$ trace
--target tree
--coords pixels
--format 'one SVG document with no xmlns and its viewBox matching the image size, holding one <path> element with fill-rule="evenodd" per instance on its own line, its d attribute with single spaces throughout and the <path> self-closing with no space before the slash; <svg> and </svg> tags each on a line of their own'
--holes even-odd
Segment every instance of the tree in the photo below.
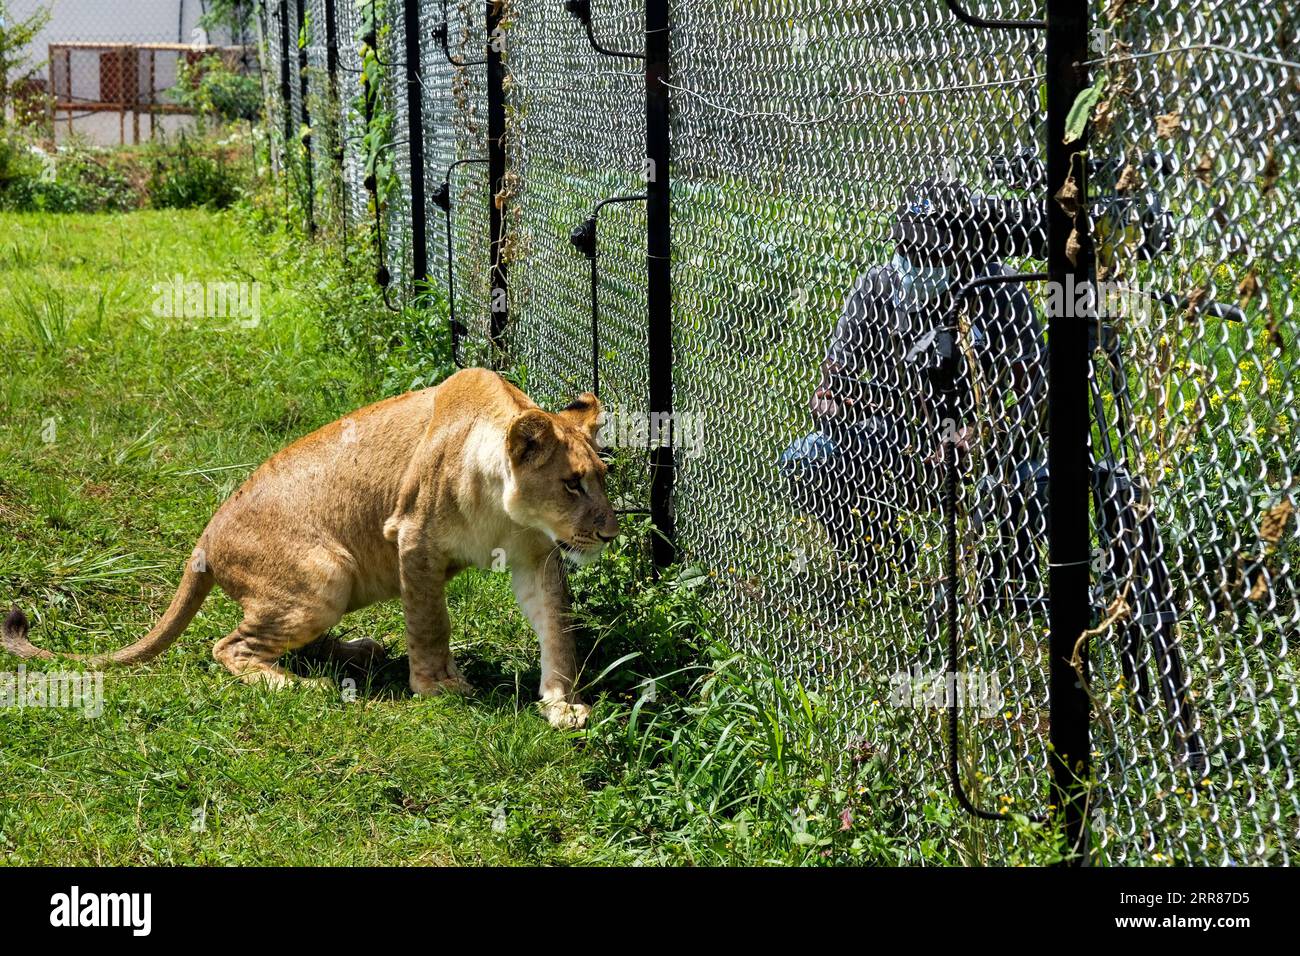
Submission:
<svg viewBox="0 0 1300 956">
<path fill-rule="evenodd" d="M 5 0 L 0 0 L 0 123 L 3 123 L 9 109 L 11 94 L 15 86 L 31 79 L 35 72 L 42 66 L 44 61 L 33 63 L 28 53 L 28 47 L 49 21 L 50 13 L 47 8 L 39 7 L 29 17 L 13 20 Z"/>
<path fill-rule="evenodd" d="M 244 46 L 248 43 L 249 27 L 253 12 L 253 0 L 208 0 L 206 11 L 199 21 L 204 28 L 223 27 L 229 29 L 232 40 L 236 45 Z"/>
</svg>

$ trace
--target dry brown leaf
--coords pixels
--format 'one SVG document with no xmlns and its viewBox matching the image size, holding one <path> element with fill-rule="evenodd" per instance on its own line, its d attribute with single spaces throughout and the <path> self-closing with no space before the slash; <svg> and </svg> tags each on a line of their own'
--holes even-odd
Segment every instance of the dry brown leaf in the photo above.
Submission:
<svg viewBox="0 0 1300 956">
<path fill-rule="evenodd" d="M 1237 287 L 1237 291 L 1239 298 L 1239 306 L 1243 308 L 1258 294 L 1259 284 L 1254 268 L 1252 267 L 1241 280 Z"/>
<path fill-rule="evenodd" d="M 1213 172 L 1213 161 L 1209 154 L 1204 154 L 1194 169 L 1194 173 L 1198 180 L 1207 185 L 1210 185 Z"/>
<path fill-rule="evenodd" d="M 1079 189 L 1072 174 L 1053 197 L 1063 211 L 1071 217 L 1076 216 L 1079 210 Z"/>
<path fill-rule="evenodd" d="M 1081 249 L 1081 244 L 1078 230 L 1075 227 L 1071 232 L 1067 240 L 1065 254 L 1069 262 L 1073 265 L 1077 265 L 1078 256 Z"/>
<path fill-rule="evenodd" d="M 1190 320 L 1195 317 L 1199 309 L 1201 303 L 1209 294 L 1211 290 L 1209 286 L 1202 286 L 1189 293 L 1187 297 L 1187 306 L 1185 312 L 1185 318 Z"/>
<path fill-rule="evenodd" d="M 1091 123 L 1093 133 L 1099 136 L 1105 136 L 1115 118 L 1114 105 L 1110 98 L 1099 103 L 1094 109 Z"/>
<path fill-rule="evenodd" d="M 1169 139 L 1173 138 L 1175 134 L 1179 132 L 1181 123 L 1181 114 L 1175 111 L 1165 114 L 1156 117 L 1156 125 L 1157 137 L 1161 139 Z"/>
<path fill-rule="evenodd" d="M 1280 169 L 1273 149 L 1270 147 L 1267 152 L 1265 163 L 1260 175 L 1259 180 L 1262 195 L 1266 196 L 1272 191 L 1280 176 Z"/>
<path fill-rule="evenodd" d="M 1279 351 L 1284 352 L 1286 349 L 1286 342 L 1280 331 L 1280 324 L 1277 315 L 1272 307 L 1271 302 L 1268 309 L 1268 328 L 1271 342 Z"/>
<path fill-rule="evenodd" d="M 1290 498 L 1285 498 L 1266 512 L 1261 521 L 1259 533 L 1261 540 L 1272 546 L 1276 546 L 1283 536 L 1288 520 L 1294 512 L 1294 505 Z"/>
<path fill-rule="evenodd" d="M 1137 169 L 1130 163 L 1123 168 L 1115 188 L 1117 192 L 1125 193 L 1133 190 L 1139 183 Z"/>
</svg>

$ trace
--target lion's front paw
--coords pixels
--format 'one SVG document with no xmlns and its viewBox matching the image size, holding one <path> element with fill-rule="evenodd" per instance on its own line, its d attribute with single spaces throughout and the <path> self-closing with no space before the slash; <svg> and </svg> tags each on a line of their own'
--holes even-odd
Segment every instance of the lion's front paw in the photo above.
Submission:
<svg viewBox="0 0 1300 956">
<path fill-rule="evenodd" d="M 543 700 L 539 705 L 551 726 L 557 729 L 578 729 L 584 726 L 590 714 L 590 707 L 581 703 L 572 703 L 562 700 Z"/>
</svg>

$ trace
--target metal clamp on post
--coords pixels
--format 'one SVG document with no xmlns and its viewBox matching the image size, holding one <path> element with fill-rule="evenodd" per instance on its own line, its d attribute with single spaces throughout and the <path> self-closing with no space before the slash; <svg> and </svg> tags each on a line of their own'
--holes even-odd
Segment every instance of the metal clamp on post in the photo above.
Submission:
<svg viewBox="0 0 1300 956">
<path fill-rule="evenodd" d="M 487 58 L 479 60 L 467 60 L 454 58 L 450 52 L 449 45 L 449 23 L 447 6 L 447 0 L 442 1 L 442 22 L 433 27 L 432 35 L 434 39 L 438 41 L 446 59 L 452 66 L 461 67 L 484 65 L 488 63 Z"/>
<path fill-rule="evenodd" d="M 1047 273 L 1015 273 L 979 277 L 964 284 L 956 292 L 953 303 L 935 337 L 934 346 L 939 359 L 936 371 L 937 387 L 941 397 L 939 416 L 945 430 L 942 437 L 943 455 L 946 598 L 945 610 L 948 645 L 946 672 L 947 687 L 955 689 L 959 658 L 959 601 L 957 539 L 957 486 L 956 435 L 959 411 L 957 399 L 959 361 L 957 316 L 966 297 L 975 289 L 986 286 L 1019 282 L 1046 281 Z M 1004 815 L 983 810 L 975 806 L 962 785 L 959 767 L 959 694 L 953 689 L 948 694 L 949 775 L 956 799 L 967 813 L 980 819 L 1005 820 Z M 1032 822 L 1045 822 L 1046 816 L 1036 815 L 1028 817 Z"/>
<path fill-rule="evenodd" d="M 598 215 L 606 205 L 647 200 L 647 194 L 632 195 L 611 197 L 598 203 L 588 217 L 572 229 L 569 238 L 574 247 L 587 258 L 590 264 L 592 361 L 592 392 L 599 397 L 599 308 L 598 285 Z M 641 515 L 650 514 L 650 508 L 615 508 L 616 513 L 623 515 Z"/>
<path fill-rule="evenodd" d="M 603 47 L 596 39 L 593 30 L 591 5 L 590 0 L 565 0 L 565 9 L 582 23 L 585 28 L 586 34 L 592 47 L 596 52 L 607 56 L 645 60 L 645 54 L 619 51 Z"/>
<path fill-rule="evenodd" d="M 488 158 L 470 158 L 456 161 L 448 166 L 443 181 L 431 197 L 433 204 L 444 211 L 446 225 L 447 275 L 447 287 L 452 359 L 457 368 L 464 368 L 459 359 L 458 348 L 460 338 L 468 331 L 467 327 L 456 319 L 455 305 L 454 262 L 452 220 L 451 178 L 456 167 L 467 164 L 488 164 Z"/>
<path fill-rule="evenodd" d="M 597 224 L 600 211 L 607 205 L 648 200 L 646 193 L 606 198 L 598 203 L 588 217 L 570 232 L 570 243 L 589 260 L 590 266 L 592 359 L 592 392 L 599 397 L 599 311 L 597 251 Z"/>
<path fill-rule="evenodd" d="M 991 19 L 979 17 L 969 13 L 955 0 L 946 0 L 946 4 L 950 11 L 962 22 L 975 27 L 994 29 L 1012 29 L 1045 30 L 1047 25 L 1045 20 L 1023 20 Z"/>
</svg>

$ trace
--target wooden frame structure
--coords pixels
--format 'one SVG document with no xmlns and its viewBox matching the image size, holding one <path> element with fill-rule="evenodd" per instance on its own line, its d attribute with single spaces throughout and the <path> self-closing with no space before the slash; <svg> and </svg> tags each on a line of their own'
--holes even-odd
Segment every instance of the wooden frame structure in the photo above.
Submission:
<svg viewBox="0 0 1300 956">
<path fill-rule="evenodd" d="M 208 56 L 219 55 L 233 68 L 247 52 L 245 47 L 186 44 L 97 41 L 66 41 L 48 44 L 49 95 L 48 112 L 52 132 L 61 112 L 66 114 L 69 133 L 78 114 L 117 112 L 119 117 L 120 142 L 126 144 L 126 116 L 132 115 L 132 142 L 140 142 L 140 115 L 144 113 L 150 115 L 150 138 L 154 135 L 158 116 L 164 114 L 192 114 L 193 110 L 179 103 L 167 101 L 160 96 L 173 86 L 158 87 L 158 56 L 171 57 L 177 62 L 196 63 Z M 94 97 L 76 97 L 72 62 L 74 52 L 98 53 L 98 95 Z"/>
</svg>

